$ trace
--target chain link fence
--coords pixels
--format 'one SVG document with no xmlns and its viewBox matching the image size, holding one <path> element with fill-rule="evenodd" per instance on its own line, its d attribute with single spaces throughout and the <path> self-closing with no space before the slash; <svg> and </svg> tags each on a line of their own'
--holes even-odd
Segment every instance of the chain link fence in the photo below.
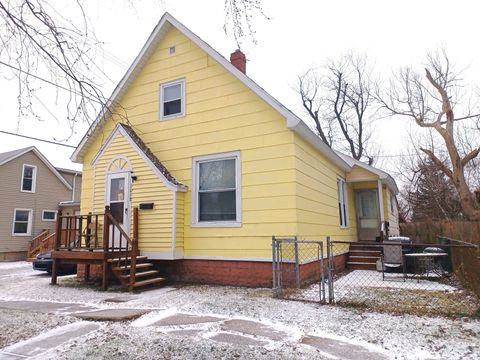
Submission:
<svg viewBox="0 0 480 360">
<path fill-rule="evenodd" d="M 326 290 L 325 267 L 327 263 L 323 254 L 324 249 L 322 241 L 303 241 L 296 238 L 280 238 L 272 237 L 272 246 L 273 286 L 274 296 L 290 299 L 317 301 L 323 303 L 326 301 Z"/>
<path fill-rule="evenodd" d="M 462 263 L 455 255 L 460 252 L 478 253 L 478 247 L 470 244 L 412 244 L 403 237 L 380 243 L 336 241 L 301 241 L 296 238 L 280 239 L 274 237 L 272 241 L 274 296 L 290 299 L 316 301 L 355 307 L 397 312 L 457 316 L 478 316 L 480 312 L 480 300 L 461 279 Z"/>
</svg>

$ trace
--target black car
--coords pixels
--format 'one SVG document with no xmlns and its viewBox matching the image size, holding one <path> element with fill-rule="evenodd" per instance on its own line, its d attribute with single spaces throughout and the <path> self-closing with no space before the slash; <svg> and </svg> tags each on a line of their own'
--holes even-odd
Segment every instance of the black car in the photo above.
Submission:
<svg viewBox="0 0 480 360">
<path fill-rule="evenodd" d="M 38 254 L 32 264 L 34 270 L 45 271 L 49 274 L 53 273 L 52 272 L 52 265 L 53 263 L 51 250 L 46 252 L 43 252 Z M 58 268 L 58 273 L 62 275 L 72 274 L 76 274 L 76 264 L 60 264 Z"/>
</svg>

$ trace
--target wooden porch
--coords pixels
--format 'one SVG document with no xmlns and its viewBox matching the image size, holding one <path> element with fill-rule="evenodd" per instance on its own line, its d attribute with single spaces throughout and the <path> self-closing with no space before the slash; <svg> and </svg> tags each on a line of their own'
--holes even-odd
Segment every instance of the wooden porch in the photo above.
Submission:
<svg viewBox="0 0 480 360">
<path fill-rule="evenodd" d="M 128 235 L 111 213 L 109 206 L 105 206 L 105 213 L 82 215 L 64 215 L 59 211 L 57 216 L 56 233 L 60 235 L 55 237 L 52 255 L 53 262 L 51 284 L 57 284 L 58 268 L 64 263 L 85 265 L 85 280 L 89 279 L 92 264 L 101 267 L 101 283 L 102 290 L 107 290 L 112 275 L 125 287 L 130 291 L 143 286 L 162 283 L 164 279 L 158 276 L 158 271 L 153 269 L 153 264 L 148 262 L 147 256 L 139 256 L 138 241 L 138 208 L 133 208 L 133 226 L 132 237 Z"/>
</svg>

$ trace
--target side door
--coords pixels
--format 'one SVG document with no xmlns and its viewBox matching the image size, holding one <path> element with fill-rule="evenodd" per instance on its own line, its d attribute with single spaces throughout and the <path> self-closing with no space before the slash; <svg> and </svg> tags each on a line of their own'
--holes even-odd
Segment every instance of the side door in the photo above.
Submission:
<svg viewBox="0 0 480 360">
<path fill-rule="evenodd" d="M 380 219 L 379 214 L 378 193 L 376 189 L 369 189 L 367 190 L 360 190 L 356 191 L 356 201 L 358 236 L 359 240 L 364 241 L 375 241 L 380 234 Z"/>
<path fill-rule="evenodd" d="M 110 207 L 110 211 L 113 217 L 120 225 L 127 234 L 129 234 L 130 228 L 130 172 L 120 172 L 118 173 L 112 173 L 107 175 L 106 204 Z M 109 233 L 110 233 L 109 245 L 116 247 L 119 245 L 120 233 L 116 228 L 112 226 Z"/>
</svg>

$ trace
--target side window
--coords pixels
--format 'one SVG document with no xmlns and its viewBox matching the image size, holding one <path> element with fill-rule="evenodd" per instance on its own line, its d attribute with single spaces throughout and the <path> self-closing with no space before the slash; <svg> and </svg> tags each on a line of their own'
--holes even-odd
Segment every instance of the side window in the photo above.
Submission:
<svg viewBox="0 0 480 360">
<path fill-rule="evenodd" d="M 12 230 L 12 236 L 31 236 L 32 219 L 32 209 L 14 209 L 14 214 Z"/>
<path fill-rule="evenodd" d="M 240 226 L 241 220 L 241 201 L 240 188 L 239 153 L 228 154 L 194 158 L 194 186 L 193 191 L 194 215 L 192 218 L 192 224 L 200 226 Z"/>
<path fill-rule="evenodd" d="M 42 213 L 42 221 L 54 221 L 56 220 L 57 212 L 56 210 L 43 210 Z"/>
<path fill-rule="evenodd" d="M 348 221 L 347 206 L 347 200 L 346 187 L 345 180 L 342 178 L 337 178 L 337 183 L 338 201 L 339 217 L 340 227 L 344 228 L 348 226 L 347 219 Z"/>
<path fill-rule="evenodd" d="M 36 178 L 36 170 L 37 170 L 36 166 L 24 164 L 22 172 L 21 189 L 22 192 L 35 192 Z"/>
<path fill-rule="evenodd" d="M 185 112 L 185 80 L 179 80 L 173 82 L 167 83 L 160 85 L 160 119 L 165 120 L 178 117 L 184 116 Z"/>
</svg>

